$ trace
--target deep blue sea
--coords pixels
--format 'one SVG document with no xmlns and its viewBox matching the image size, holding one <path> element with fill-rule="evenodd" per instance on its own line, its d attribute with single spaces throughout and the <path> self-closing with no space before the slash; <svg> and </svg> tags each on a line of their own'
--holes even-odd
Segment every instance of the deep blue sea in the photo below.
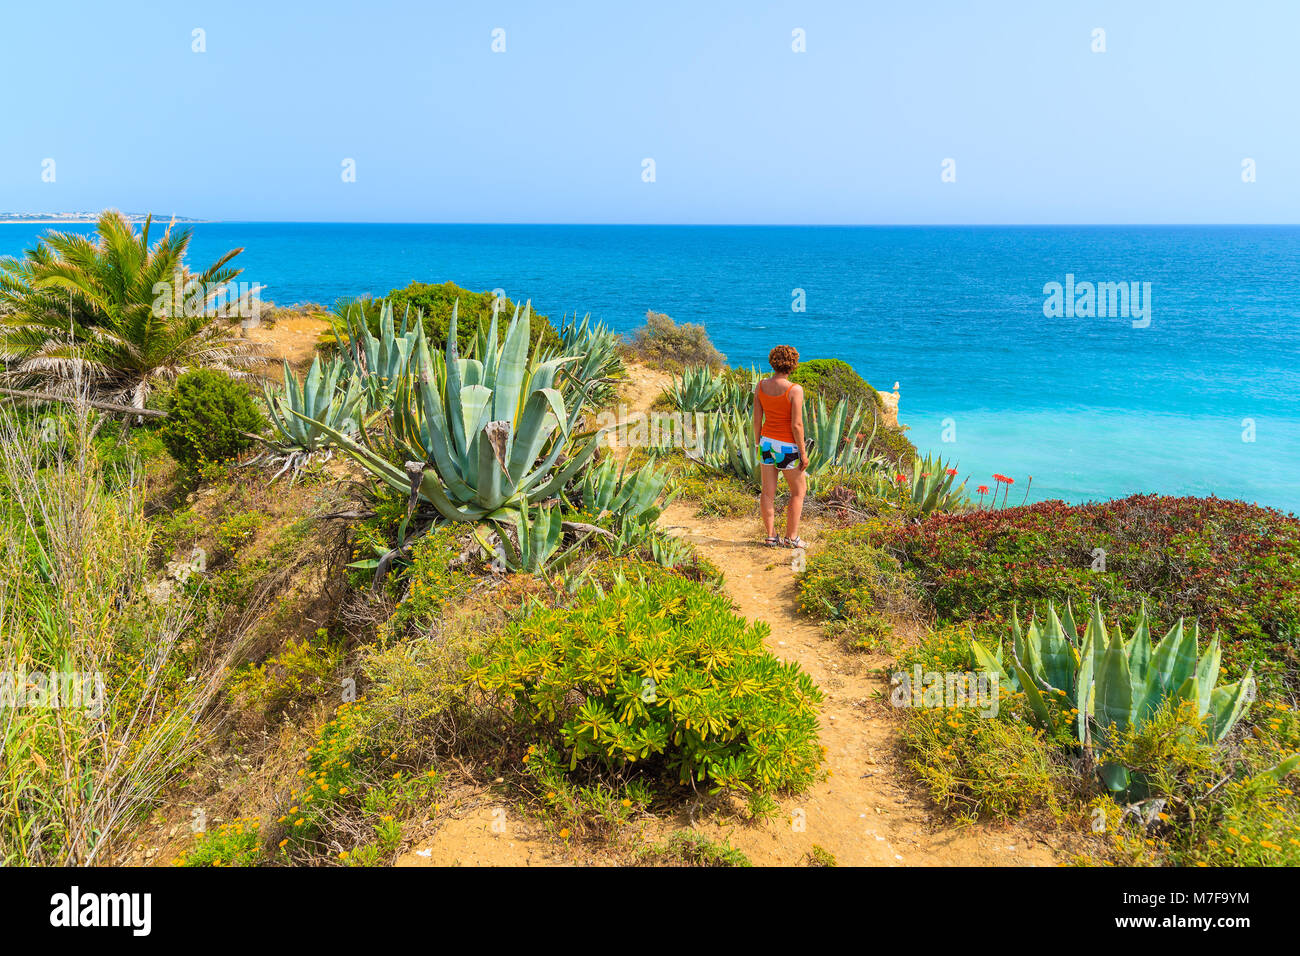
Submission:
<svg viewBox="0 0 1300 956">
<path fill-rule="evenodd" d="M 793 344 L 804 358 L 843 357 L 881 391 L 900 383 L 902 419 L 918 447 L 952 457 L 973 488 L 997 471 L 1015 478 L 1014 503 L 1033 476 L 1031 499 L 1097 500 L 1143 491 L 1233 497 L 1300 512 L 1300 227 L 734 227 L 219 223 L 194 225 L 192 262 L 207 262 L 231 247 L 244 246 L 242 279 L 266 285 L 265 296 L 279 305 L 385 291 L 412 281 L 451 281 L 476 290 L 497 288 L 547 314 L 588 313 L 623 331 L 638 326 L 649 309 L 703 325 L 734 364 L 762 364 L 773 344 Z M 1150 283 L 1149 324 L 1138 318 L 1044 314 L 1045 283 L 1066 283 L 1069 273 L 1076 283 Z M 40 226 L 0 225 L 0 254 L 17 254 L 43 231 Z M 792 311 L 801 289 L 806 311 Z"/>
</svg>

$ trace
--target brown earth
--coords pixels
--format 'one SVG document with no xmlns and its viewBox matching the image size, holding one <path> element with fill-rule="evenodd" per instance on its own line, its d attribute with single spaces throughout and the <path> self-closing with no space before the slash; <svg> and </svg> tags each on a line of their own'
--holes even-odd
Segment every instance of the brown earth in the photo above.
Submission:
<svg viewBox="0 0 1300 956">
<path fill-rule="evenodd" d="M 319 336 L 332 328 L 322 313 L 300 312 L 291 312 L 279 310 L 273 319 L 255 328 L 243 330 L 243 336 L 260 347 L 275 366 L 270 371 L 274 376 L 282 360 L 287 360 L 294 371 L 302 374 L 308 369 L 315 354 L 315 349 Z"/>
</svg>

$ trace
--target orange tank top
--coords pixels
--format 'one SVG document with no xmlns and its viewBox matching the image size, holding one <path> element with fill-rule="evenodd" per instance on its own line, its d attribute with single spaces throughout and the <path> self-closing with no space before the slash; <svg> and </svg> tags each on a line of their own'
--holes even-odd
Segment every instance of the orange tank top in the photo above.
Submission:
<svg viewBox="0 0 1300 956">
<path fill-rule="evenodd" d="M 778 396 L 767 395 L 760 386 L 756 386 L 756 394 L 763 410 L 764 416 L 761 428 L 761 436 L 775 440 L 794 444 L 795 439 L 792 429 L 792 401 L 789 392 L 795 383 L 787 382 L 786 390 Z"/>
</svg>

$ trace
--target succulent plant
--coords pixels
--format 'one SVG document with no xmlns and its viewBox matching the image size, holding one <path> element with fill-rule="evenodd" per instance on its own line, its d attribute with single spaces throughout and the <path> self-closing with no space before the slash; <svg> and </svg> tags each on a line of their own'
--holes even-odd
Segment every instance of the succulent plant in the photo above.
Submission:
<svg viewBox="0 0 1300 956">
<path fill-rule="evenodd" d="M 557 370 L 578 357 L 563 356 L 542 361 L 528 355 L 530 305 L 517 310 L 498 346 L 496 311 L 477 343 L 477 358 L 460 358 L 456 343 L 457 307 L 453 307 L 445 353 L 429 353 L 422 329 L 417 327 L 414 380 L 401 385 L 393 405 L 392 435 L 397 452 L 407 461 L 403 468 L 364 444 L 325 428 L 364 467 L 396 489 L 429 503 L 445 519 L 455 521 L 508 521 L 517 528 L 522 514 L 557 495 L 593 455 L 604 432 L 574 434 L 584 400 L 582 391 L 573 397 L 572 410 L 566 410 L 565 397 L 555 385 Z"/>
<path fill-rule="evenodd" d="M 910 499 L 912 504 L 927 514 L 937 511 L 952 511 L 969 505 L 969 497 L 965 490 L 965 480 L 955 487 L 957 470 L 941 458 L 927 455 L 924 459 L 914 459 L 910 484 Z"/>
<path fill-rule="evenodd" d="M 602 407 L 609 403 L 615 395 L 615 379 L 622 374 L 624 366 L 618 351 L 619 336 L 603 323 L 591 323 L 589 314 L 578 324 L 575 319 L 564 322 L 558 332 L 559 345 L 543 357 L 542 361 L 565 356 L 576 357 L 577 361 L 565 368 L 565 373 L 586 390 L 586 402 L 589 406 Z"/>
<path fill-rule="evenodd" d="M 395 327 L 391 302 L 384 301 L 380 306 L 379 335 L 372 334 L 363 311 L 354 305 L 343 307 L 344 333 L 331 321 L 342 358 L 351 376 L 364 386 L 369 407 L 378 409 L 388 405 L 407 376 L 420 325 L 417 317 L 416 328 L 408 330 L 409 306 L 399 329 Z"/>
<path fill-rule="evenodd" d="M 271 443 L 278 453 L 285 456 L 284 466 L 275 478 L 287 471 L 297 472 L 310 456 L 329 447 L 337 441 L 333 434 L 352 435 L 360 428 L 359 418 L 364 414 L 363 394 L 355 377 L 348 380 L 345 388 L 340 383 L 345 377 L 344 363 L 337 358 L 324 365 L 317 355 L 300 387 L 286 360 L 283 366 L 284 390 L 277 392 L 264 386 L 264 393 L 273 435 Z"/>
<path fill-rule="evenodd" d="M 626 475 L 626 465 L 616 470 L 612 459 L 607 458 L 597 467 L 587 469 L 581 484 L 581 498 L 584 510 L 597 516 L 609 512 L 623 519 L 656 518 L 672 499 L 658 502 L 668 482 L 668 476 L 649 462 L 630 475 Z"/>
<path fill-rule="evenodd" d="M 512 571 L 538 573 L 561 563 L 552 561 L 559 549 L 563 535 L 563 520 L 558 508 L 548 506 L 535 509 L 530 517 L 527 511 L 519 512 L 511 535 L 505 526 L 498 524 L 499 549 L 495 549 L 476 532 L 480 545 L 490 553 L 496 553 L 505 567 Z"/>
<path fill-rule="evenodd" d="M 665 391 L 668 402 L 674 409 L 684 412 L 709 412 L 718 410 L 727 391 L 727 382 L 725 377 L 704 366 L 684 369 L 680 377 L 674 376 Z"/>
<path fill-rule="evenodd" d="M 1254 700 L 1255 686 L 1252 670 L 1235 683 L 1216 687 L 1221 659 L 1217 634 L 1203 654 L 1199 651 L 1199 625 L 1186 628 L 1181 618 L 1153 648 L 1144 607 L 1131 637 L 1126 641 L 1118 627 L 1111 633 L 1104 623 L 1099 602 L 1094 603 L 1085 633 L 1081 641 L 1068 602 L 1062 620 L 1051 603 L 1044 623 L 1032 618 L 1026 632 L 1013 612 L 1011 660 L 1004 663 L 1001 643 L 994 653 L 973 640 L 970 647 L 978 665 L 1023 692 L 1036 722 L 1052 733 L 1065 728 L 1064 710 L 1050 705 L 1054 701 L 1078 711 L 1069 724 L 1082 748 L 1104 747 L 1120 734 L 1144 724 L 1163 703 L 1193 702 L 1210 741 L 1222 741 Z M 1127 769 L 1113 764 L 1102 765 L 1101 772 L 1111 790 L 1123 790 L 1130 784 Z"/>
</svg>

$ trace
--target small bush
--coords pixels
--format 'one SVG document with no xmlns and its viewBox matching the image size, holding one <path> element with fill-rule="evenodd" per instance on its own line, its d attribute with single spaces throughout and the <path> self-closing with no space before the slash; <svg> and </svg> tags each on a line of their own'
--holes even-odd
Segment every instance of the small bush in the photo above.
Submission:
<svg viewBox="0 0 1300 956">
<path fill-rule="evenodd" d="M 987 720 L 977 710 L 961 708 L 908 708 L 902 737 L 909 754 L 907 764 L 925 784 L 939 805 L 965 819 L 990 818 L 1005 820 L 1039 810 L 1059 811 L 1063 772 L 1053 761 L 1053 747 L 1026 722 L 997 717 Z"/>
<path fill-rule="evenodd" d="M 406 592 L 394 613 L 380 631 L 381 644 L 410 633 L 426 633 L 444 620 L 451 604 L 468 593 L 473 583 L 473 576 L 451 567 L 461 552 L 462 527 L 449 525 L 427 533 L 411 547 L 411 565 L 405 574 Z"/>
<path fill-rule="evenodd" d="M 276 819 L 274 840 L 284 861 L 319 863 L 326 860 L 343 865 L 377 865 L 390 862 L 396 857 L 402 834 L 401 818 L 428 811 L 439 791 L 440 779 L 434 771 L 416 772 L 399 761 L 374 735 L 374 718 L 363 698 L 339 706 L 308 752 L 307 767 L 299 771 L 297 786 L 290 791 L 284 812 Z"/>
<path fill-rule="evenodd" d="M 445 348 L 452 310 L 457 303 L 458 347 L 464 354 L 474 341 L 480 325 L 486 326 L 490 321 L 495 297 L 491 291 L 473 292 L 448 281 L 439 284 L 412 282 L 405 287 L 391 290 L 386 297 L 392 306 L 394 322 L 399 328 L 405 315 L 409 315 L 410 328 L 414 328 L 417 315 L 422 315 L 424 330 L 431 349 Z M 372 333 L 378 333 L 380 312 L 383 299 L 365 298 L 340 300 L 335 311 L 351 309 L 363 312 Z M 540 342 L 545 348 L 558 344 L 558 334 L 548 317 L 532 310 L 530 314 L 530 343 L 535 346 Z M 516 306 L 524 304 L 505 299 L 499 313 L 498 338 L 503 340 L 509 320 L 513 317 Z M 323 342 L 334 342 L 333 330 L 321 337 Z"/>
<path fill-rule="evenodd" d="M 299 641 L 289 638 L 281 652 L 260 664 L 252 664 L 240 669 L 232 678 L 228 694 L 230 702 L 239 710 L 258 710 L 268 713 L 305 697 L 320 695 L 340 662 L 340 653 L 324 644 L 314 646 L 306 640 Z"/>
<path fill-rule="evenodd" d="M 704 366 L 716 370 L 723 368 L 726 362 L 725 356 L 717 350 L 709 339 L 704 326 L 691 323 L 678 324 L 665 314 L 649 311 L 646 315 L 646 324 L 637 330 L 624 342 L 623 351 L 625 357 L 643 364 L 673 372 L 680 372 L 689 366 Z"/>
<path fill-rule="evenodd" d="M 256 434 L 266 427 L 266 422 L 246 386 L 217 371 L 198 369 L 183 374 L 177 381 L 169 415 L 160 428 L 159 435 L 170 453 L 190 477 L 197 477 L 205 465 L 224 463 L 235 459 L 254 444 L 256 440 L 243 433 Z"/>
<path fill-rule="evenodd" d="M 755 491 L 739 479 L 729 475 L 708 475 L 698 472 L 692 472 L 673 479 L 673 488 L 681 499 L 697 503 L 697 515 L 701 517 L 743 517 L 757 514 L 759 497 Z"/>
<path fill-rule="evenodd" d="M 258 865 L 262 856 L 262 845 L 259 835 L 259 821 L 255 818 L 240 818 L 221 825 L 215 830 L 200 834 L 194 847 L 177 859 L 176 865 L 187 867 L 246 867 Z"/>
<path fill-rule="evenodd" d="M 882 421 L 871 444 L 871 455 L 883 457 L 895 465 L 910 469 L 911 464 L 918 456 L 917 449 L 902 429 L 885 425 Z"/>
<path fill-rule="evenodd" d="M 874 405 L 878 412 L 883 409 L 883 403 L 878 393 L 847 363 L 838 359 L 813 359 L 799 364 L 789 378 L 805 388 L 805 403 L 814 405 L 820 398 L 830 407 L 842 399 L 847 399 L 850 407 Z"/>
<path fill-rule="evenodd" d="M 674 831 L 665 841 L 644 848 L 638 852 L 637 858 L 639 863 L 650 866 L 728 867 L 751 867 L 752 863 L 741 851 L 732 847 L 728 841 L 714 842 L 703 835 L 690 830 Z"/>
<path fill-rule="evenodd" d="M 671 770 L 682 784 L 709 781 L 714 792 L 725 788 L 765 791 L 801 789 L 813 780 L 820 760 L 816 713 L 822 695 L 807 674 L 792 663 L 782 663 L 764 648 L 767 624 L 747 622 L 732 611 L 728 599 L 700 585 L 667 574 L 657 581 L 619 585 L 603 595 L 588 587 L 573 608 L 542 611 L 508 627 L 499 641 L 471 661 L 472 682 L 513 713 L 520 726 L 542 735 L 541 743 L 565 748 L 571 769 L 588 760 L 598 767 L 621 769 L 636 763 Z"/>
<path fill-rule="evenodd" d="M 847 638 L 861 649 L 875 649 L 887 644 L 891 629 L 888 614 L 911 612 L 914 604 L 908 593 L 908 582 L 896 559 L 868 541 L 874 525 L 863 524 L 825 533 L 808 556 L 805 570 L 799 578 L 799 608 L 806 613 L 827 621 L 830 634 Z"/>
</svg>

